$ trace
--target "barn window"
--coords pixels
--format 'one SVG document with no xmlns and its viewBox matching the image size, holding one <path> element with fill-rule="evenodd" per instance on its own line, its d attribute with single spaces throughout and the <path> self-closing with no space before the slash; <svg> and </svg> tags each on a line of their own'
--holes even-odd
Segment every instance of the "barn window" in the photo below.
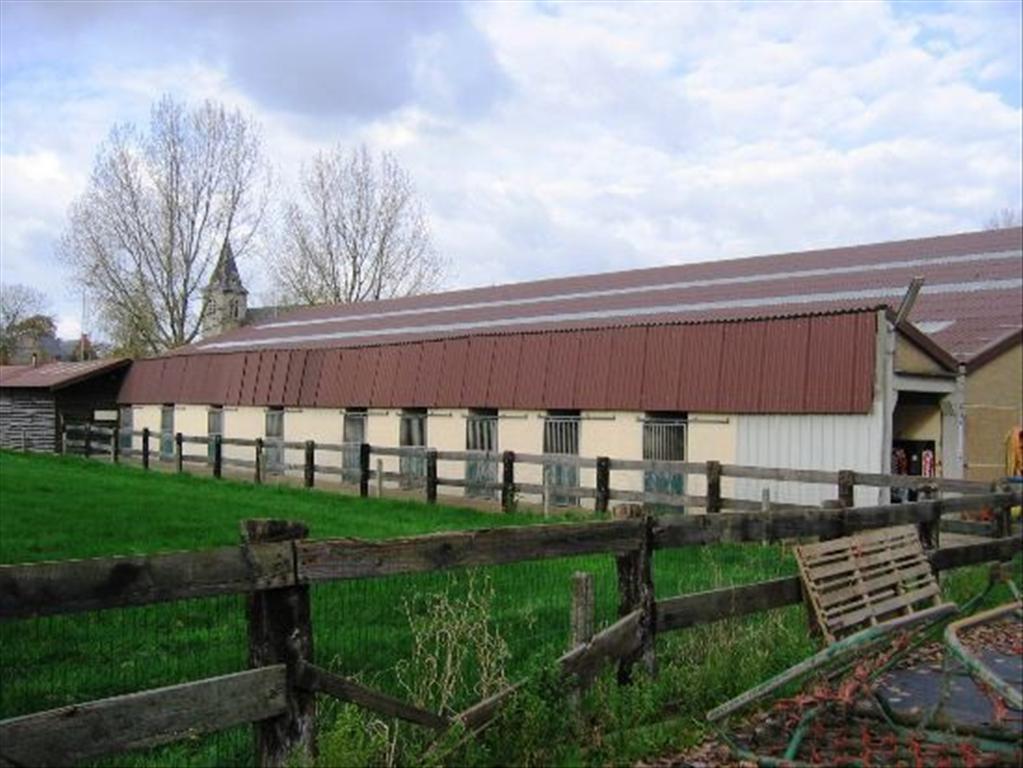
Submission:
<svg viewBox="0 0 1023 768">
<path fill-rule="evenodd" d="M 223 410 L 221 406 L 211 406 L 207 413 L 208 458 L 212 461 L 214 458 L 214 439 L 217 435 L 223 437 Z"/>
<path fill-rule="evenodd" d="M 119 448 L 123 451 L 127 452 L 131 450 L 133 445 L 133 408 L 129 406 L 119 408 Z"/>
<path fill-rule="evenodd" d="M 367 412 L 365 408 L 350 408 L 345 411 L 343 425 L 342 477 L 345 481 L 355 483 L 360 481 L 360 456 L 361 444 L 366 441 Z"/>
<path fill-rule="evenodd" d="M 579 456 L 580 415 L 578 411 L 550 411 L 545 419 L 544 430 L 543 453 L 548 454 L 570 456 Z M 578 465 L 574 463 L 562 463 L 555 460 L 547 465 L 550 484 L 555 488 L 574 488 L 579 486 L 578 477 Z M 576 506 L 580 503 L 578 497 L 564 494 L 552 493 L 550 502 L 559 506 Z"/>
<path fill-rule="evenodd" d="M 422 452 L 417 450 L 416 455 L 400 457 L 400 471 L 403 476 L 401 483 L 403 487 L 414 487 L 421 484 L 421 479 L 425 478 L 426 472 L 425 449 L 427 442 L 427 409 L 405 409 L 401 413 L 399 443 L 401 447 L 423 448 Z"/>
<path fill-rule="evenodd" d="M 169 460 L 173 458 L 175 445 L 174 436 L 174 405 L 164 405 L 161 410 L 161 418 L 160 449 L 159 454 L 161 460 Z"/>
<path fill-rule="evenodd" d="M 658 461 L 685 461 L 686 430 L 687 424 L 685 414 L 673 413 L 648 413 L 643 422 L 643 459 Z M 659 468 L 644 471 L 644 491 L 652 493 L 682 495 L 685 490 L 685 474 L 672 469 Z"/>
<path fill-rule="evenodd" d="M 264 450 L 265 465 L 268 472 L 275 473 L 281 473 L 284 469 L 284 410 L 280 407 L 272 407 L 265 412 L 265 427 Z"/>
<path fill-rule="evenodd" d="M 466 464 L 466 494 L 471 497 L 494 498 L 497 489 L 485 487 L 490 483 L 496 483 L 498 479 L 498 414 L 496 409 L 477 409 L 470 411 L 466 421 L 466 450 L 473 452 L 484 452 L 491 455 L 469 459 Z"/>
</svg>

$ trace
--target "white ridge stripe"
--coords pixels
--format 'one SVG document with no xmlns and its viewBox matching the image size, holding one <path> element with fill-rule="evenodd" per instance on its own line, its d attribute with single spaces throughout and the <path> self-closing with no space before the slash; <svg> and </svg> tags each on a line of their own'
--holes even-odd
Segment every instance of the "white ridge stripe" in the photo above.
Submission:
<svg viewBox="0 0 1023 768">
<path fill-rule="evenodd" d="M 897 295 L 891 287 L 840 292 L 769 297 L 684 304 L 673 304 L 610 310 L 598 310 L 489 320 L 349 331 L 333 331 L 324 333 L 245 340 L 213 342 L 200 345 L 199 349 L 226 349 L 271 346 L 280 344 L 413 334 L 445 333 L 457 331 L 596 319 L 625 318 L 671 313 L 679 314 L 718 309 L 745 308 L 813 303 L 818 302 L 889 298 Z M 922 292 L 928 294 L 942 294 L 1018 288 L 1023 286 L 1023 279 L 1009 279 L 932 285 L 924 287 Z"/>
<path fill-rule="evenodd" d="M 495 307 L 530 305 L 565 300 L 621 295 L 699 287 L 741 284 L 774 280 L 788 280 L 798 278 L 880 271 L 906 267 L 942 265 L 1023 258 L 1023 251 L 1008 251 L 932 258 L 922 258 L 876 264 L 821 268 L 688 281 L 554 294 L 516 299 L 500 299 L 451 305 L 444 305 L 301 320 L 285 320 L 261 324 L 253 328 L 265 329 L 347 322 L 351 321 Z"/>
</svg>

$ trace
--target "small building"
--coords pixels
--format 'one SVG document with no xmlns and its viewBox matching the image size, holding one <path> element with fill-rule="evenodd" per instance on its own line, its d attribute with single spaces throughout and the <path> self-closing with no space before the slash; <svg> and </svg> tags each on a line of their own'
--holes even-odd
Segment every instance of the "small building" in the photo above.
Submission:
<svg viewBox="0 0 1023 768">
<path fill-rule="evenodd" d="M 903 460 L 906 472 L 961 477 L 969 473 L 968 447 L 980 456 L 990 441 L 1001 445 L 1001 421 L 985 434 L 990 389 L 981 375 L 997 359 L 997 378 L 1010 401 L 1023 388 L 1020 371 L 1010 365 L 1018 351 L 1023 291 L 1023 231 L 1018 228 L 900 242 L 551 280 L 352 305 L 301 308 L 249 323 L 160 357 L 136 362 L 121 389 L 122 423 L 161 434 L 161 445 L 172 445 L 172 432 L 252 439 L 280 445 L 280 465 L 301 463 L 300 450 L 284 449 L 283 442 L 368 443 L 385 446 L 428 446 L 447 451 L 481 450 L 571 454 L 628 459 L 718 460 L 722 463 L 881 473 Z M 619 489 L 681 490 L 685 477 L 652 477 L 637 471 L 613 478 Z M 772 484 L 772 499 L 815 504 L 835 493 L 831 488 Z M 914 276 L 926 278 L 921 294 L 904 318 L 895 315 Z M 559 486 L 593 485 L 592 468 L 554 477 Z M 441 461 L 440 475 L 465 478 L 482 468 Z M 758 500 L 763 483 L 740 482 L 723 491 Z M 878 501 L 877 491 L 857 488 L 858 503 Z M 227 444 L 224 457 L 250 458 L 245 449 Z M 1020 415 L 1010 407 L 997 411 L 1007 426 Z M 231 276 L 229 297 L 238 297 L 240 284 Z M 388 456 L 385 471 L 397 471 L 399 460 Z M 685 489 L 699 495 L 700 477 Z M 226 263 L 220 274 L 238 274 Z M 970 422 L 971 401 L 979 418 Z"/>
<path fill-rule="evenodd" d="M 0 448 L 48 452 L 60 450 L 63 425 L 73 422 L 92 422 L 96 411 L 116 411 L 118 394 L 131 361 L 124 358 L 77 362 L 59 362 L 36 365 L 0 366 Z"/>
</svg>

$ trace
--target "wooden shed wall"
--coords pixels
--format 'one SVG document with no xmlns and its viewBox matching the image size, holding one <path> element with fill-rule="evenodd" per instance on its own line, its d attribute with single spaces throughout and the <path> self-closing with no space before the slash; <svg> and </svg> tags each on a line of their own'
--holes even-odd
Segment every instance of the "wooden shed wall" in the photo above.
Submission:
<svg viewBox="0 0 1023 768">
<path fill-rule="evenodd" d="M 55 403 L 53 393 L 40 389 L 0 389 L 0 448 L 21 450 L 25 444 L 30 451 L 53 452 L 57 447 L 57 424 Z"/>
</svg>

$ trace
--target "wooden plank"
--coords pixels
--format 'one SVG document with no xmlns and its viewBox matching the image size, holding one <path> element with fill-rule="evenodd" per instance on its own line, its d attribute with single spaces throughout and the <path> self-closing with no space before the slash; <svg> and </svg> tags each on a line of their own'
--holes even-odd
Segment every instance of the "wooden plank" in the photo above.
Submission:
<svg viewBox="0 0 1023 768">
<path fill-rule="evenodd" d="M 837 629 L 845 629 L 859 625 L 871 617 L 877 618 L 923 601 L 929 600 L 940 594 L 940 588 L 934 583 L 922 588 L 898 595 L 889 599 L 871 603 L 866 607 L 858 610 L 832 617 L 827 620 L 830 628 Z"/>
<path fill-rule="evenodd" d="M 483 462 L 488 461 L 493 462 L 495 465 L 501 462 L 502 456 L 501 452 L 474 451 L 461 451 L 437 450 L 437 456 L 438 460 L 447 461 L 479 461 Z"/>
<path fill-rule="evenodd" d="M 116 557 L 0 566 L 0 620 L 86 611 L 225 594 L 241 593 L 256 589 L 280 587 L 294 584 L 294 564 L 290 544 L 267 544 L 253 547 L 247 555 L 241 547 L 225 547 L 200 551 L 129 557 Z"/>
<path fill-rule="evenodd" d="M 799 577 L 787 577 L 759 583 L 718 589 L 660 600 L 656 602 L 657 632 L 676 630 L 799 603 L 802 598 Z"/>
<path fill-rule="evenodd" d="M 392 574 L 422 572 L 457 567 L 489 565 L 547 558 L 599 553 L 621 554 L 639 546 L 644 527 L 642 519 L 618 521 L 524 526 L 441 533 L 379 541 L 344 539 L 305 541 L 296 544 L 299 578 L 305 582 L 362 578 Z"/>
<path fill-rule="evenodd" d="M 899 569 L 894 567 L 888 568 L 884 574 L 864 581 L 863 588 L 869 592 L 875 592 L 895 585 L 901 582 L 915 579 L 924 576 L 929 576 L 933 571 L 929 563 L 925 560 L 922 562 L 909 568 Z M 841 587 L 841 588 L 825 591 L 821 590 L 820 601 L 822 608 L 829 609 L 858 597 L 862 598 L 861 590 L 853 587 Z"/>
<path fill-rule="evenodd" d="M 441 715 L 421 709 L 401 700 L 370 689 L 350 679 L 334 674 L 315 665 L 303 662 L 298 665 L 296 675 L 296 685 L 305 690 L 327 694 L 343 701 L 347 701 L 386 717 L 399 719 L 436 730 L 443 730 L 451 726 L 451 720 Z"/>
<path fill-rule="evenodd" d="M 287 685 L 285 665 L 276 665 L 183 684 L 94 701 L 0 721 L 0 760 L 15 765 L 66 765 L 129 750 L 151 747 L 276 716 L 283 712 Z"/>
<path fill-rule="evenodd" d="M 595 498 L 597 492 L 594 488 L 557 486 L 553 484 L 550 489 L 553 495 L 562 496 L 568 496 L 586 498 Z M 516 483 L 515 488 L 517 493 L 544 495 L 545 488 L 542 484 Z"/>
<path fill-rule="evenodd" d="M 838 472 L 830 471 L 759 467 L 744 465 L 732 465 L 722 464 L 720 468 L 721 476 L 780 481 L 796 482 L 812 484 L 821 484 L 836 485 L 838 481 Z M 860 478 L 857 474 L 857 483 Z"/>
<path fill-rule="evenodd" d="M 642 491 L 630 491 L 609 489 L 609 500 L 626 501 L 637 503 L 649 503 L 704 508 L 707 502 L 707 497 L 682 494 L 657 493 Z"/>
<path fill-rule="evenodd" d="M 516 462 L 528 464 L 549 465 L 559 465 L 574 466 L 582 468 L 596 468 L 596 459 L 566 454 L 537 454 L 523 453 L 515 452 L 515 458 Z"/>
<path fill-rule="evenodd" d="M 936 571 L 940 571 L 989 562 L 1005 562 L 1010 560 L 1023 549 L 1023 538 L 1016 536 L 1011 536 L 986 542 L 936 550 L 929 557 Z"/>
<path fill-rule="evenodd" d="M 524 685 L 524 680 L 507 687 L 461 712 L 452 719 L 461 723 L 468 731 L 477 731 L 491 721 L 511 696 Z"/>
<path fill-rule="evenodd" d="M 996 527 L 992 522 L 942 518 L 940 525 L 941 532 L 956 533 L 990 538 L 996 536 Z"/>
<path fill-rule="evenodd" d="M 641 647 L 640 627 L 643 611 L 638 609 L 628 614 L 597 634 L 588 642 L 573 649 L 558 659 L 557 663 L 565 676 L 574 676 L 582 681 L 592 679 L 604 664 L 623 658 L 633 653 Z"/>
<path fill-rule="evenodd" d="M 705 463 L 676 461 L 640 460 L 632 460 L 612 458 L 609 462 L 611 471 L 645 471 L 679 473 L 688 475 L 705 473 L 706 467 Z"/>
</svg>

